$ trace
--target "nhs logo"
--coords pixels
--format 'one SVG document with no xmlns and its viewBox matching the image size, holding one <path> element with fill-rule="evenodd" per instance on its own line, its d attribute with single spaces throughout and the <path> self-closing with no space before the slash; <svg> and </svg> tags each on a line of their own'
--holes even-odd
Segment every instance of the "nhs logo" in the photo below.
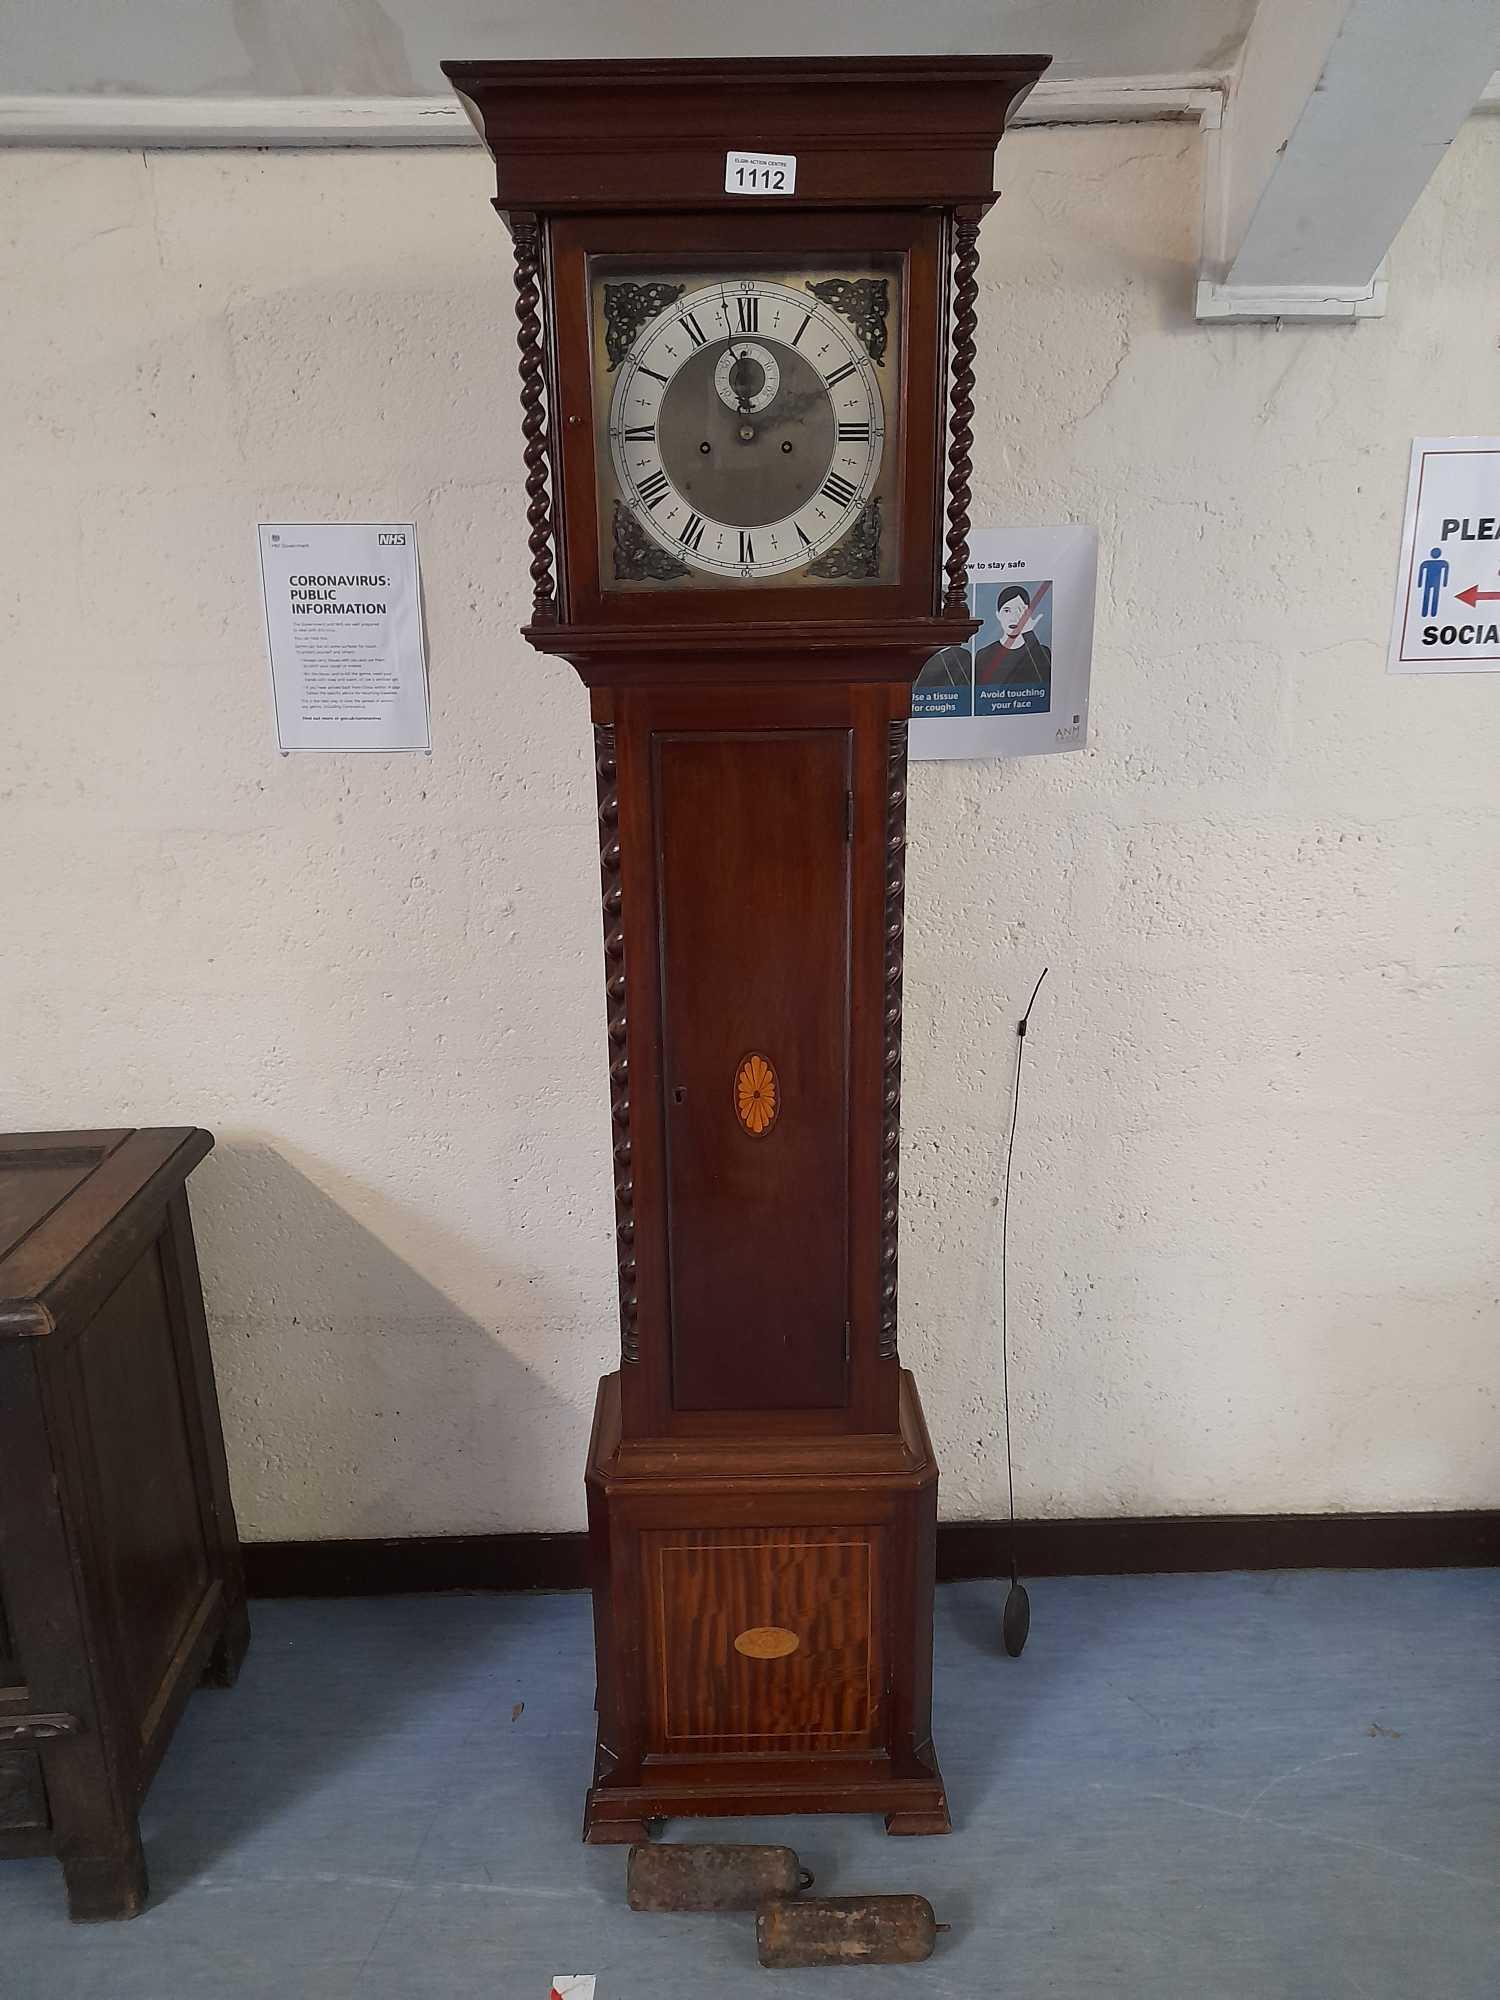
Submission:
<svg viewBox="0 0 1500 2000">
<path fill-rule="evenodd" d="M 378 536 L 378 545 L 382 547 L 389 546 L 407 546 L 407 534 L 403 531 L 379 531 Z"/>
</svg>

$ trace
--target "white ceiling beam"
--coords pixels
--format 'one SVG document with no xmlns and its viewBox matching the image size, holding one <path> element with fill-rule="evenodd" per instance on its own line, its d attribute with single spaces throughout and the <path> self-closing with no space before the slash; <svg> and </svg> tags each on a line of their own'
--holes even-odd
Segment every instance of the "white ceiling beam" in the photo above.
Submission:
<svg viewBox="0 0 1500 2000">
<path fill-rule="evenodd" d="M 19 147 L 94 147 L 125 150 L 159 149 L 477 146 L 480 141 L 457 99 L 451 93 L 445 97 L 338 97 L 42 95 L 0 96 L 0 145 Z"/>
<path fill-rule="evenodd" d="M 0 96 L 0 145 L 117 148 L 391 147 L 477 145 L 479 141 L 455 96 L 437 97 L 290 97 L 55 95 Z M 1025 100 L 1016 122 L 1037 125 L 1188 120 L 1210 126 L 1218 122 L 1225 79 L 1204 72 L 1178 75 L 1042 81 Z"/>
<path fill-rule="evenodd" d="M 1383 311 L 1385 253 L 1466 116 L 1491 94 L 1486 86 L 1500 60 L 1500 9 L 1494 0 L 1260 0 L 1205 166 L 1203 267 L 1198 292 L 1198 316 L 1203 319 L 1358 318 Z"/>
<path fill-rule="evenodd" d="M 481 143 L 454 96 L 350 97 L 0 95 L 0 146 L 139 149 L 469 146 Z M 1031 126 L 1190 121 L 1211 132 L 1220 125 L 1228 83 L 1208 72 L 1040 82 L 1026 98 L 1014 122 Z M 1481 108 L 1500 110 L 1500 80 L 1496 78 L 1481 98 Z"/>
</svg>

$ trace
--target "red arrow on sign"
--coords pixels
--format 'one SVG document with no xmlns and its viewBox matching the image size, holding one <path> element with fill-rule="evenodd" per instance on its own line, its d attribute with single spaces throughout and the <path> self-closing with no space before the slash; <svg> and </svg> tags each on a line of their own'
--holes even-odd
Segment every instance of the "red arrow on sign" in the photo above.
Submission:
<svg viewBox="0 0 1500 2000">
<path fill-rule="evenodd" d="M 1483 591 L 1476 585 L 1471 585 L 1467 590 L 1455 593 L 1457 599 L 1473 608 L 1482 600 L 1500 600 L 1500 591 Z"/>
</svg>

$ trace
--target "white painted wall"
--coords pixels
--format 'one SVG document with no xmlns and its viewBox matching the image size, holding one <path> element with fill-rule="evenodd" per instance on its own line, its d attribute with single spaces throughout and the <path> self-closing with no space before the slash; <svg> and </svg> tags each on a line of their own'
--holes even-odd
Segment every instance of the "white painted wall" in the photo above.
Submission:
<svg viewBox="0 0 1500 2000">
<path fill-rule="evenodd" d="M 592 1383 L 615 1349 L 595 837 L 585 695 L 567 668 L 528 652 L 508 263 L 480 156 L 0 154 L 0 302 L 7 360 L 0 612 L 0 1125 L 202 1121 L 221 1141 L 192 1184 L 240 1514 L 253 1538 L 575 1526 Z M 1034 1513 L 1425 1507 L 1500 1503 L 1496 1439 L 1500 1042 L 1500 678 L 1387 679 L 1384 651 L 1409 436 L 1500 428 L 1493 273 L 1500 263 L 1500 123 L 1470 122 L 1395 247 L 1390 317 L 1351 329 L 1194 328 L 1198 140 L 1178 127 L 1013 134 L 1000 155 L 1010 193 L 986 226 L 977 521 L 1098 520 L 1104 552 L 1091 751 L 1021 766 L 919 767 L 912 784 L 903 1337 L 939 1438 L 949 1516 L 999 1512 L 995 1194 L 1018 1008 L 1043 962 L 1012 1216 L 1019 1504 Z M 273 747 L 253 549 L 257 518 L 417 519 L 433 640 L 434 757 L 278 759 Z"/>
</svg>

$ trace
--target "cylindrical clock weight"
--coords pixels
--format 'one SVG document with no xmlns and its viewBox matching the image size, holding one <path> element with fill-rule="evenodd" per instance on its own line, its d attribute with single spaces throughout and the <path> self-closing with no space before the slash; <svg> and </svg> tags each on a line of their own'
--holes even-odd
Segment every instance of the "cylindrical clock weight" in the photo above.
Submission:
<svg viewBox="0 0 1500 2000">
<path fill-rule="evenodd" d="M 593 1556 L 599 1731 L 584 1837 L 635 1843 L 663 1816 L 878 1811 L 892 1833 L 945 1833 L 950 1823 L 930 1727 L 937 1470 L 914 1382 L 897 1354 L 897 1277 L 906 738 L 911 683 L 930 654 L 970 634 L 965 588 L 978 221 L 994 198 L 994 147 L 1046 58 L 444 64 L 496 161 L 497 208 L 513 235 L 535 647 L 570 661 L 589 690 L 596 754 L 621 1360 L 600 1384 L 585 1475 Z"/>
</svg>

